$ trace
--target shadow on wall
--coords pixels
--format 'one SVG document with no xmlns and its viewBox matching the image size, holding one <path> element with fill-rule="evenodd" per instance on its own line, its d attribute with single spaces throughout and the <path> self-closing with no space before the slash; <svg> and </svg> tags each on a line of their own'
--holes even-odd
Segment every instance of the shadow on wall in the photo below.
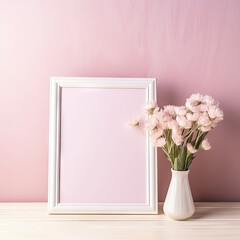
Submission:
<svg viewBox="0 0 240 240">
<path fill-rule="evenodd" d="M 238 149 L 240 145 L 240 125 L 239 127 L 240 118 L 239 114 L 231 108 L 228 108 L 222 104 L 222 107 L 225 115 L 223 123 L 222 121 L 217 128 L 212 130 L 208 137 L 212 145 L 212 149 L 208 151 L 200 151 L 192 167 L 192 170 L 190 176 L 193 196 L 196 201 L 233 201 L 233 200 L 231 196 L 233 191 L 237 195 L 234 200 L 235 201 L 240 201 L 240 177 L 239 172 L 240 168 L 239 163 L 239 159 L 232 154 L 233 149 Z M 238 139 L 238 142 L 232 142 L 232 139 Z"/>
</svg>

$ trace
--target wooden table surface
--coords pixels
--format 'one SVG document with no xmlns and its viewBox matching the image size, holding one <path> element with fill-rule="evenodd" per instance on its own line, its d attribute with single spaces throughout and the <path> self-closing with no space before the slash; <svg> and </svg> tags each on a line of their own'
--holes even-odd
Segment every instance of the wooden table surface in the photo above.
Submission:
<svg viewBox="0 0 240 240">
<path fill-rule="evenodd" d="M 159 205 L 159 215 L 47 215 L 47 203 L 0 203 L 0 240 L 16 240 L 20 239 L 29 240 L 49 239 L 56 240 L 60 240 L 64 239 L 69 240 L 75 239 L 82 240 L 131 240 L 135 239 L 140 240 L 144 239 L 149 240 L 201 240 L 205 239 L 209 240 L 214 239 L 221 240 L 240 240 L 240 203 L 196 203 L 196 213 L 192 218 L 186 221 L 175 221 L 167 218 L 162 212 L 162 204 Z"/>
</svg>

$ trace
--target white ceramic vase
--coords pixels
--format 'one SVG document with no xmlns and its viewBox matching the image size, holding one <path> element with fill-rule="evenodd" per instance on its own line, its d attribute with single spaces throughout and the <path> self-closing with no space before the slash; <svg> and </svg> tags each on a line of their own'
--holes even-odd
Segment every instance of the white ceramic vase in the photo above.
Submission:
<svg viewBox="0 0 240 240">
<path fill-rule="evenodd" d="M 172 176 L 165 201 L 163 206 L 163 210 L 166 216 L 173 219 L 178 220 L 184 220 L 189 218 L 193 215 L 195 211 L 195 207 L 194 205 L 190 187 L 188 177 L 189 170 L 185 171 L 179 171 L 171 170 L 172 172 Z"/>
</svg>

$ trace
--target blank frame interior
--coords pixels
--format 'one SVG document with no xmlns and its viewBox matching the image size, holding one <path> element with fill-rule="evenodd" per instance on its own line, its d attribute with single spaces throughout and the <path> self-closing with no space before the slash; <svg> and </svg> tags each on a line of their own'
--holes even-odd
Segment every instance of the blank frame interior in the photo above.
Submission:
<svg viewBox="0 0 240 240">
<path fill-rule="evenodd" d="M 141 79 L 101 78 L 51 78 L 51 87 L 50 122 L 49 179 L 49 213 L 58 214 L 64 213 L 87 214 L 101 214 L 116 213 L 120 214 L 157 213 L 156 153 L 154 148 L 150 145 L 148 137 L 136 128 L 128 126 L 127 121 L 135 113 L 141 111 L 146 101 L 155 100 L 155 79 Z"/>
</svg>

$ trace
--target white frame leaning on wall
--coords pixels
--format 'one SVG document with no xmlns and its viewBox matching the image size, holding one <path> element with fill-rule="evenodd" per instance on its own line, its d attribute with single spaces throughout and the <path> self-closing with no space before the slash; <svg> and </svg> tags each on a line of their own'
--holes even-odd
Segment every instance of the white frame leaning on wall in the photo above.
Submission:
<svg viewBox="0 0 240 240">
<path fill-rule="evenodd" d="M 158 214 L 157 179 L 157 158 L 156 149 L 151 146 L 149 137 L 146 133 L 146 150 L 147 177 L 146 181 L 147 185 L 146 197 L 147 201 L 146 204 L 132 204 L 128 203 L 120 204 L 109 204 L 65 203 L 60 203 L 59 195 L 60 183 L 60 138 L 61 98 L 61 88 L 129 88 L 136 89 L 141 88 L 145 89 L 145 101 L 156 101 L 156 79 L 152 78 L 89 78 L 67 77 L 51 77 L 50 84 L 50 111 L 49 134 L 49 169 L 48 204 L 48 210 L 49 214 Z"/>
</svg>

